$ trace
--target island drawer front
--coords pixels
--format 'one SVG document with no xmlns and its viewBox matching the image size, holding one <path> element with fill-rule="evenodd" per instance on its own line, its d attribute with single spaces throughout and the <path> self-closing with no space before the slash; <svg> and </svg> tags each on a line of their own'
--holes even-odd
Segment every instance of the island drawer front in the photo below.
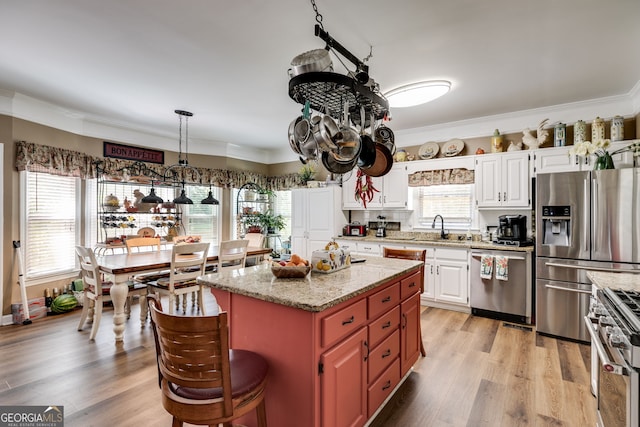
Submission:
<svg viewBox="0 0 640 427">
<path fill-rule="evenodd" d="M 400 323 L 400 309 L 398 305 L 378 319 L 370 323 L 369 328 L 369 342 L 372 349 L 379 344 L 382 340 L 395 331 L 398 330 Z"/>
<path fill-rule="evenodd" d="M 410 296 L 417 292 L 422 292 L 421 285 L 421 271 L 418 271 L 410 276 L 402 280 L 400 285 L 401 289 L 401 300 L 403 301 Z"/>
<path fill-rule="evenodd" d="M 385 312 L 391 308 L 398 305 L 400 302 L 400 283 L 398 282 L 368 297 L 369 313 L 369 320 L 375 319 L 380 314 Z"/>
<path fill-rule="evenodd" d="M 368 361 L 368 378 L 370 384 L 395 360 L 398 359 L 400 352 L 400 333 L 398 329 L 394 333 L 377 346 L 372 348 L 369 354 Z"/>
<path fill-rule="evenodd" d="M 392 364 L 373 384 L 371 384 L 368 389 L 368 417 L 370 418 L 395 388 L 399 382 L 401 377 L 400 374 L 400 362 L 398 357 Z"/>
<path fill-rule="evenodd" d="M 322 329 L 321 338 L 321 343 L 322 347 L 326 347 L 332 344 L 338 340 L 346 336 L 365 324 L 367 319 L 366 314 L 366 302 L 363 298 L 362 300 L 348 306 L 333 314 L 326 317 L 321 320 Z"/>
</svg>

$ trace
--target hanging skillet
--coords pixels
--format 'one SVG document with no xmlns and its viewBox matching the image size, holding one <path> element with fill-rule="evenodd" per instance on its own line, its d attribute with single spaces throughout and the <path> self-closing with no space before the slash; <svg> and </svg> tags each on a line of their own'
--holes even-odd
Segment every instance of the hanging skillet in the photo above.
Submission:
<svg viewBox="0 0 640 427">
<path fill-rule="evenodd" d="M 379 142 L 375 142 L 376 155 L 374 164 L 370 167 L 366 169 L 363 169 L 363 173 L 372 177 L 380 177 L 387 174 L 390 170 L 393 164 L 393 156 L 387 146 Z M 375 124 L 375 119 L 372 113 L 370 122 L 372 125 L 372 134 L 375 134 L 374 128 Z"/>
<path fill-rule="evenodd" d="M 367 169 L 373 165 L 376 159 L 376 155 L 375 142 L 370 136 L 365 133 L 365 128 L 363 124 L 361 127 L 361 134 L 360 138 L 361 144 L 361 151 L 357 163 L 358 167 L 363 170 Z M 365 117 L 364 107 L 361 107 L 360 115 L 361 117 L 360 123 L 365 123 L 364 117 Z"/>
</svg>

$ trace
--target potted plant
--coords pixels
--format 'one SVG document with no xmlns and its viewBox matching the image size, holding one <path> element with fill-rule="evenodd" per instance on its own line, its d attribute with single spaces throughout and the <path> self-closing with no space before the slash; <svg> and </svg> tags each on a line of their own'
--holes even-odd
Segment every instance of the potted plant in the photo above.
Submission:
<svg viewBox="0 0 640 427">
<path fill-rule="evenodd" d="M 306 183 L 314 178 L 316 172 L 315 167 L 311 164 L 304 164 L 300 169 L 298 174 L 303 183 L 306 185 Z"/>
<path fill-rule="evenodd" d="M 268 189 L 259 189 L 257 192 L 257 200 L 261 202 L 266 202 L 270 200 L 268 199 L 272 197 L 276 197 L 275 191 Z"/>
<path fill-rule="evenodd" d="M 250 213 L 252 214 L 243 215 L 241 219 L 247 233 L 262 233 L 263 229 L 261 221 L 261 214 L 255 213 Z"/>
<path fill-rule="evenodd" d="M 278 230 L 280 230 L 284 228 L 286 224 L 283 216 L 279 214 L 275 215 L 269 210 L 264 213 L 258 214 L 259 220 L 260 225 L 267 231 L 267 234 L 276 234 Z"/>
</svg>

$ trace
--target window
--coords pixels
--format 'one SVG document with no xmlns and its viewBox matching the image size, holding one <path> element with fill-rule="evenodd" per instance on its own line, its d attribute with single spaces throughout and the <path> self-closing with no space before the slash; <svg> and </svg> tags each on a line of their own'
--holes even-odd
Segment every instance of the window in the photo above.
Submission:
<svg viewBox="0 0 640 427">
<path fill-rule="evenodd" d="M 22 225 L 21 236 L 24 257 L 25 277 L 32 284 L 36 284 L 38 279 L 50 279 L 56 276 L 65 276 L 73 272 L 76 268 L 75 246 L 79 243 L 80 230 L 80 178 L 51 175 L 46 173 L 28 172 L 21 172 L 21 188 L 24 189 L 22 211 Z"/>
<path fill-rule="evenodd" d="M 476 212 L 473 208 L 473 184 L 451 184 L 447 185 L 436 185 L 416 187 L 412 187 L 414 210 L 415 228 L 431 228 L 434 217 L 439 214 L 444 218 L 444 227 L 448 229 L 466 230 L 475 226 L 476 222 Z"/>
<path fill-rule="evenodd" d="M 183 217 L 183 223 L 186 235 L 200 235 L 203 242 L 210 242 L 214 245 L 219 245 L 219 235 L 220 205 L 204 205 L 199 202 L 208 196 L 209 188 L 201 186 L 188 186 L 186 190 L 189 198 L 193 200 L 194 205 L 182 205 Z M 212 187 L 213 197 L 220 201 L 220 192 L 218 188 Z"/>
<path fill-rule="evenodd" d="M 286 224 L 285 228 L 284 228 L 278 232 L 282 237 L 283 241 L 289 240 L 291 233 L 291 217 L 292 213 L 291 191 L 287 190 L 285 191 L 275 191 L 275 195 L 272 199 L 273 212 L 277 215 L 279 214 L 283 216 Z"/>
</svg>

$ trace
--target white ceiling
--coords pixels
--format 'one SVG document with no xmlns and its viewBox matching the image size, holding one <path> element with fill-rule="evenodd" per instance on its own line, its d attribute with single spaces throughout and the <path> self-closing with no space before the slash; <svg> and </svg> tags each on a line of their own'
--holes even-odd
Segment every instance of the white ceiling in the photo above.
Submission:
<svg viewBox="0 0 640 427">
<path fill-rule="evenodd" d="M 13 116 L 20 116 L 17 99 L 37 100 L 54 106 L 68 117 L 83 122 L 77 133 L 97 133 L 95 124 L 99 122 L 103 138 L 117 138 L 105 128 L 136 131 L 148 136 L 135 141 L 141 145 L 158 145 L 149 134 L 177 140 L 177 108 L 195 113 L 189 123 L 190 151 L 217 154 L 255 150 L 275 158 L 295 157 L 287 143 L 287 127 L 302 108 L 288 97 L 288 69 L 293 56 L 325 45 L 314 33 L 315 15 L 309 0 L 182 0 L 63 0 L 29 1 L 0 0 L 0 91 L 13 97 Z M 325 30 L 355 55 L 364 59 L 373 46 L 373 56 L 368 62 L 370 73 L 383 92 L 404 84 L 427 79 L 446 79 L 452 82 L 451 93 L 425 106 L 392 110 L 393 120 L 389 125 L 397 134 L 464 120 L 628 94 L 637 87 L 640 77 L 640 0 L 398 0 L 316 0 Z M 336 72 L 346 72 L 335 55 Z"/>
</svg>

